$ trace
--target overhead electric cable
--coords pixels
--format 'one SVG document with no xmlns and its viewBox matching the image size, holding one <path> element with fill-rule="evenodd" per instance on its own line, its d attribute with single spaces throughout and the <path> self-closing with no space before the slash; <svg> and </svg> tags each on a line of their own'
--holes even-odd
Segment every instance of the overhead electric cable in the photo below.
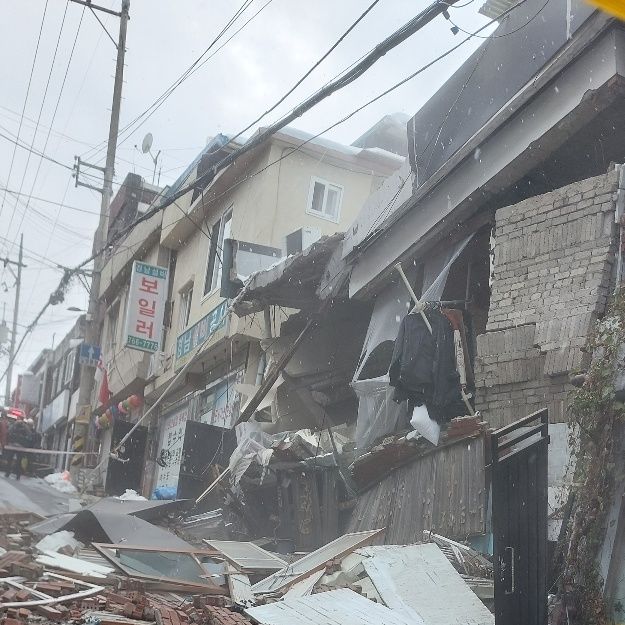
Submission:
<svg viewBox="0 0 625 625">
<path fill-rule="evenodd" d="M 323 56 L 319 58 L 307 72 L 276 102 L 268 109 L 252 122 L 245 128 L 229 139 L 229 143 L 234 141 L 248 131 L 265 117 L 272 112 L 290 96 L 339 45 L 379 2 L 381 0 L 374 0 L 367 8 L 349 27 L 339 38 L 326 52 Z"/>
<path fill-rule="evenodd" d="M 165 90 L 159 97 L 142 112 L 132 120 L 125 125 L 118 133 L 118 138 L 152 111 L 168 98 L 180 84 L 182 84 L 219 40 L 251 4 L 254 0 L 245 0 L 243 3 L 231 17 L 226 24 L 211 42 L 208 46 L 182 74 L 170 85 Z M 107 141 L 106 139 L 83 154 L 84 158 L 92 157 L 106 147 Z"/>
<path fill-rule="evenodd" d="M 49 156 L 44 153 L 25 144 L 1 132 L 0 133 L 0 137 L 1 137 L 12 143 L 17 147 L 24 149 L 33 154 L 37 156 L 62 167 L 70 171 L 74 171 L 72 167 L 61 162 Z"/>
<path fill-rule="evenodd" d="M 17 141 L 14 146 L 11 158 L 7 180 L 8 184 L 10 181 L 14 164 L 16 152 L 16 148 L 18 144 L 27 104 L 31 86 L 32 80 L 37 58 L 48 5 L 49 0 L 46 0 L 39 30 L 32 64 L 27 85 L 27 87 L 19 123 L 17 135 Z M 0 217 L 1 217 L 5 202 L 6 194 L 3 194 L 2 202 L 0 204 Z"/>
<path fill-rule="evenodd" d="M 242 30 L 263 11 L 266 7 L 270 5 L 273 0 L 267 0 L 264 5 L 263 5 L 245 22 L 221 45 L 210 55 L 205 59 L 195 68 L 189 73 L 189 77 L 196 72 L 221 50 Z M 132 131 L 125 137 L 120 140 L 120 145 L 127 141 L 136 130 L 145 124 L 150 117 L 161 107 L 165 100 L 169 97 L 171 93 L 150 112 L 148 116 L 138 123 Z"/>
<path fill-rule="evenodd" d="M 79 36 L 86 8 L 87 7 L 83 7 L 70 53 L 69 57 L 67 61 L 63 78 L 47 133 L 42 152 L 45 153 L 50 137 L 52 128 L 54 124 L 67 79 L 69 71 Z M 40 158 L 26 203 L 23 215 L 17 230 L 20 231 L 26 214 L 29 208 L 31 199 L 39 176 L 42 164 L 44 159 Z M 50 234 L 52 236 L 56 228 L 56 220 Z M 64 192 L 66 193 L 70 183 Z M 66 198 L 64 194 L 63 200 Z"/>
<path fill-rule="evenodd" d="M 38 201 L 57 206 L 67 209 L 91 215 L 98 216 L 100 212 L 93 210 L 89 210 L 70 205 L 60 202 L 55 201 L 41 197 L 35 196 L 31 196 L 32 200 Z M 10 189 L 6 187 L 0 186 L 0 191 L 5 191 L 11 195 L 18 197 L 26 196 L 25 192 L 21 194 L 14 190 Z"/>
<path fill-rule="evenodd" d="M 42 98 L 36 123 L 36 126 L 27 159 L 23 174 L 19 188 L 19 192 L 22 192 L 25 181 L 27 175 L 33 148 L 37 137 L 39 123 L 41 119 L 48 91 L 50 84 L 57 55 L 63 31 L 69 3 L 69 0 L 66 0 L 66 2 L 58 35 L 51 63 L 50 69 Z M 11 216 L 6 232 L 10 233 L 15 213 L 15 209 Z"/>
<path fill-rule="evenodd" d="M 32 331 L 49 306 L 58 302 L 59 298 L 63 297 L 71 277 L 107 250 L 111 249 L 117 241 L 122 239 L 139 224 L 145 221 L 176 201 L 178 197 L 168 197 L 164 202 L 147 211 L 131 224 L 114 235 L 104 248 L 97 251 L 72 269 L 68 269 L 56 289 L 50 296 L 48 301 L 28 327 L 15 352 L 16 356 L 27 335 Z M 236 183 L 219 196 L 226 194 L 246 180 L 261 174 L 265 170 L 298 151 L 305 145 L 342 123 L 365 108 L 431 67 L 436 63 L 449 55 L 470 40 L 469 36 L 463 41 L 449 49 L 413 73 L 347 115 L 324 130 L 301 143 L 291 151 L 265 166 L 260 170 Z M 496 19 L 491 20 L 473 33 L 478 34 L 516 9 L 529 0 L 520 0 Z M 190 184 L 185 193 L 191 190 L 195 186 Z M 0 381 L 6 376 L 6 372 L 0 376 Z M 211 198 L 210 202 L 215 201 L 219 198 Z M 186 214 L 180 219 L 186 219 Z"/>
<path fill-rule="evenodd" d="M 218 172 L 232 164 L 239 157 L 263 143 L 270 137 L 328 97 L 351 83 L 361 76 L 388 52 L 396 47 L 429 23 L 436 17 L 446 11 L 449 4 L 453 4 L 454 0 L 448 2 L 436 1 L 415 17 L 380 43 L 351 69 L 342 76 L 324 86 L 282 118 L 269 126 L 236 150 L 214 165 L 191 185 L 186 186 L 174 193 L 166 199 L 163 208 L 183 196 L 193 188 L 208 185 Z"/>
</svg>

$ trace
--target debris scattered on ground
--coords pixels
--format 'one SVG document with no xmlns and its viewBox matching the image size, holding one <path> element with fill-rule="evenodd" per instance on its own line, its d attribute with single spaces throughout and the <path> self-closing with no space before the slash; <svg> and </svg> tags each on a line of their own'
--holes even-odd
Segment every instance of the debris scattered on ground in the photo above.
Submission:
<svg viewBox="0 0 625 625">
<path fill-rule="evenodd" d="M 488 606 L 492 601 L 492 562 L 468 546 L 427 531 L 422 543 L 410 545 L 384 545 L 384 529 L 347 533 L 311 552 L 279 555 L 271 551 L 271 540 L 244 541 L 205 539 L 189 544 L 173 533 L 172 527 L 194 528 L 200 535 L 221 517 L 221 510 L 193 514 L 184 521 L 175 520 L 173 510 L 183 510 L 177 502 L 155 503 L 129 495 L 127 499 L 106 498 L 75 514 L 62 514 L 44 521 L 32 516 L 0 515 L 0 526 L 6 530 L 2 538 L 6 552 L 0 555 L 0 625 L 29 625 L 33 623 L 73 623 L 83 625 L 240 625 L 252 623 L 274 625 L 309 623 L 306 616 L 332 614 L 333 622 L 358 625 L 385 623 L 389 625 L 439 625 L 459 622 L 465 617 L 477 625 L 491 625 L 494 621 Z M 95 537 L 115 535 L 116 543 L 100 543 Z M 152 524 L 135 513 L 153 519 Z"/>
<path fill-rule="evenodd" d="M 60 473 L 53 473 L 48 475 L 43 478 L 45 482 L 55 489 L 62 493 L 71 494 L 77 493 L 77 488 L 72 484 L 70 475 L 68 471 Z"/>
<path fill-rule="evenodd" d="M 123 494 L 115 498 L 124 501 L 149 501 L 144 497 L 138 494 L 135 490 L 131 489 L 126 489 Z"/>
<path fill-rule="evenodd" d="M 45 536 L 34 546 L 42 553 L 47 551 L 58 552 L 68 555 L 73 555 L 75 551 L 84 546 L 74 538 L 74 533 L 66 530 L 64 530 Z"/>
</svg>

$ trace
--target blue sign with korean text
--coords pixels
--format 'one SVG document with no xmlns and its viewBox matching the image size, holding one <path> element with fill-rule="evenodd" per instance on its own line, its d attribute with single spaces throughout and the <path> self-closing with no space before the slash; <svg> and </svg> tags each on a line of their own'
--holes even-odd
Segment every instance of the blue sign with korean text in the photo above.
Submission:
<svg viewBox="0 0 625 625">
<path fill-rule="evenodd" d="M 227 300 L 225 300 L 199 321 L 178 336 L 176 344 L 176 363 L 175 368 L 181 366 L 188 358 L 191 352 L 199 345 L 203 344 L 212 335 L 225 326 L 227 319 Z"/>
</svg>

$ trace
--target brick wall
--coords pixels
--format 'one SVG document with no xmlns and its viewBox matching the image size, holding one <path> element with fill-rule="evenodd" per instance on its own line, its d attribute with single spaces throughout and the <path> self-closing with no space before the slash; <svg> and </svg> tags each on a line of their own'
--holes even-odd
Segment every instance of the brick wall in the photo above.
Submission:
<svg viewBox="0 0 625 625">
<path fill-rule="evenodd" d="M 478 407 L 493 427 L 500 427 L 547 405 L 553 423 L 567 420 L 567 398 L 571 388 L 568 382 L 570 373 L 585 367 L 588 357 L 583 350 L 594 320 L 604 311 L 611 288 L 614 247 L 614 215 L 618 176 L 614 171 L 605 175 L 585 180 L 497 211 L 496 216 L 493 284 L 487 331 L 477 339 L 476 379 Z"/>
</svg>

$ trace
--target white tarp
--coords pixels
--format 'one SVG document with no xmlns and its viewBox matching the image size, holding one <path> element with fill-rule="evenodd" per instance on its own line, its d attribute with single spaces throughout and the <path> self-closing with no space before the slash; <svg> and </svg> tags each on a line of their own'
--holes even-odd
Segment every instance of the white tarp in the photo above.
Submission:
<svg viewBox="0 0 625 625">
<path fill-rule="evenodd" d="M 355 437 L 356 446 L 359 453 L 363 453 L 375 440 L 389 432 L 394 431 L 402 420 L 408 423 L 407 406 L 406 402 L 399 404 L 392 399 L 394 389 L 389 386 L 389 377 L 386 375 L 381 377 L 367 380 L 357 380 L 351 383 L 359 401 Z"/>
</svg>

